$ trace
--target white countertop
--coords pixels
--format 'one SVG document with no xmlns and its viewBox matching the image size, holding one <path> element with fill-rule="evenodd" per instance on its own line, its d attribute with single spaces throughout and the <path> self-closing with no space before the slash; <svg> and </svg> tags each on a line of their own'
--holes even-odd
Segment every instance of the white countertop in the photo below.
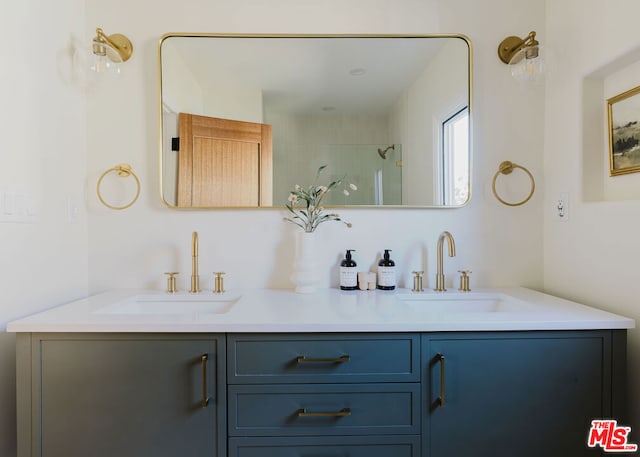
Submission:
<svg viewBox="0 0 640 457">
<path fill-rule="evenodd" d="M 463 293 L 455 291 L 414 293 L 405 289 L 393 291 L 343 291 L 336 289 L 323 289 L 314 294 L 298 294 L 290 290 L 260 289 L 233 290 L 220 294 L 205 292 L 193 295 L 186 293 L 171 295 L 159 291 L 137 290 L 113 290 L 66 304 L 7 324 L 8 332 L 404 332 L 614 329 L 635 328 L 635 320 L 524 288 L 509 289 L 486 289 Z M 193 308 L 186 312 L 181 312 L 190 305 L 210 299 L 221 306 L 218 314 Z M 138 300 L 146 301 L 146 310 L 136 312 Z"/>
</svg>

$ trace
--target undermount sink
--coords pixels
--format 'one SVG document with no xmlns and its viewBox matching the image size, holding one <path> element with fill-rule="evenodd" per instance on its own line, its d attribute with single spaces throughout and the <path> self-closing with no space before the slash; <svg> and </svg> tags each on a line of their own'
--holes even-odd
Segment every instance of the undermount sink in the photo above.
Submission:
<svg viewBox="0 0 640 457">
<path fill-rule="evenodd" d="M 240 295 L 207 295 L 202 294 L 194 295 L 162 295 L 158 294 L 138 295 L 111 304 L 97 310 L 94 314 L 123 315 L 162 315 L 211 314 L 223 314 L 229 311 L 236 303 L 240 299 Z"/>
<path fill-rule="evenodd" d="M 441 313 L 481 313 L 504 312 L 524 312 L 532 310 L 532 305 L 523 301 L 502 294 L 482 293 L 440 293 L 430 294 L 413 293 L 409 294 L 398 294 L 397 298 L 409 306 L 415 311 Z"/>
</svg>

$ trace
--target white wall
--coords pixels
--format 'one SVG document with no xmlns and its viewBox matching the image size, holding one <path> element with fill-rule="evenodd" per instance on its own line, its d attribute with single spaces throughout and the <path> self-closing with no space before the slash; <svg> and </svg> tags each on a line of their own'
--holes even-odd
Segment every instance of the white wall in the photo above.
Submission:
<svg viewBox="0 0 640 457">
<path fill-rule="evenodd" d="M 35 222 L 30 224 L 0 223 L 0 283 L 3 289 L 0 304 L 0 456 L 15 456 L 15 340 L 13 334 L 3 333 L 8 321 L 87 295 L 87 230 L 84 200 L 86 181 L 86 115 L 83 92 L 71 82 L 71 43 L 84 33 L 84 4 L 82 0 L 20 0 L 4 6 L 0 19 L 0 98 L 4 106 L 0 113 L 0 129 L 2 140 L 0 151 L 0 192 L 15 191 L 32 195 L 35 205 Z M 80 210 L 77 224 L 69 224 L 67 199 Z"/>
<path fill-rule="evenodd" d="M 258 89 L 250 90 L 239 90 L 235 88 L 222 88 L 218 86 L 213 85 L 205 87 L 204 110 L 204 114 L 208 116 L 229 119 L 239 120 L 248 122 L 263 123 L 263 96 L 262 91 Z"/>
<path fill-rule="evenodd" d="M 546 93 L 545 133 L 544 284 L 548 292 L 619 313 L 640 320 L 638 267 L 640 250 L 640 238 L 637 234 L 640 223 L 640 199 L 638 193 L 628 195 L 626 200 L 612 200 L 603 189 L 608 187 L 607 181 L 629 180 L 638 190 L 640 183 L 640 174 L 609 178 L 604 139 L 606 116 L 602 115 L 608 95 L 604 91 L 605 84 L 600 81 L 601 99 L 586 97 L 583 104 L 583 77 L 597 75 L 603 80 L 611 63 L 632 52 L 637 56 L 628 63 L 640 60 L 637 53 L 640 43 L 637 33 L 637 19 L 640 14 L 640 4 L 633 0 L 598 1 L 594 0 L 548 0 L 547 5 L 547 35 L 543 41 L 548 49 L 548 72 Z M 631 330 L 628 340 L 630 426 L 640 429 L 640 399 L 636 388 L 640 382 L 640 334 L 638 330 Z M 570 212 L 568 221 L 560 222 L 554 213 L 556 199 L 561 192 L 570 193 Z M 599 170 L 586 170 L 583 177 L 583 166 L 594 168 L 589 155 L 593 151 L 600 154 Z M 630 88 L 639 84 L 637 71 L 627 82 Z M 602 134 L 586 136 L 583 140 L 583 133 L 593 130 Z M 597 113 L 583 121 L 583 111 Z"/>
<path fill-rule="evenodd" d="M 177 113 L 182 112 L 201 115 L 206 115 L 203 105 L 204 93 L 203 89 L 197 79 L 183 60 L 178 47 L 173 45 L 172 40 L 166 39 L 163 45 L 163 67 L 162 72 L 163 88 L 163 103 L 167 104 L 170 109 Z"/>
<path fill-rule="evenodd" d="M 161 206 L 157 189 L 157 104 L 156 52 L 158 37 L 170 31 L 317 33 L 392 33 L 463 32 L 470 36 L 475 46 L 475 129 L 474 197 L 470 205 L 460 210 L 349 210 L 341 213 L 355 225 L 350 231 L 337 224 L 320 228 L 327 247 L 321 260 L 326 266 L 325 285 L 338 283 L 335 266 L 345 248 L 357 249 L 359 265 L 373 264 L 382 249 L 391 248 L 403 278 L 407 280 L 412 269 L 425 267 L 429 283 L 434 282 L 436 237 L 442 230 L 451 230 L 458 244 L 458 257 L 444 263 L 450 280 L 456 278 L 456 270 L 465 267 L 474 271 L 473 284 L 542 286 L 542 251 L 541 198 L 537 194 L 529 205 L 514 209 L 500 205 L 491 195 L 490 183 L 500 161 L 510 159 L 525 165 L 541 179 L 542 159 L 542 135 L 533 136 L 521 141 L 522 123 L 542 132 L 543 101 L 541 88 L 533 93 L 521 90 L 495 56 L 497 44 L 505 34 L 532 28 L 544 29 L 544 2 L 495 0 L 481 6 L 468 0 L 445 1 L 377 0 L 306 2 L 283 0 L 268 3 L 248 0 L 205 3 L 193 0 L 178 3 L 166 1 L 154 2 L 154 21 L 147 20 L 149 3 L 118 0 L 109 4 L 92 0 L 87 1 L 87 29 L 100 23 L 105 29 L 129 34 L 137 49 L 122 79 L 88 100 L 89 148 L 88 179 L 93 182 L 103 170 L 124 159 L 132 164 L 144 184 L 140 202 L 120 214 L 99 206 L 94 195 L 89 194 L 89 286 L 92 293 L 115 287 L 163 287 L 163 274 L 168 269 L 181 271 L 179 283 L 184 289 L 189 273 L 189 242 L 191 230 L 200 231 L 200 271 L 225 270 L 227 287 L 288 287 L 293 253 L 291 227 L 282 222 L 283 210 L 170 211 Z M 120 135 L 116 144 L 101 126 L 117 117 Z M 501 18 L 510 30 L 498 30 L 492 25 Z"/>
</svg>

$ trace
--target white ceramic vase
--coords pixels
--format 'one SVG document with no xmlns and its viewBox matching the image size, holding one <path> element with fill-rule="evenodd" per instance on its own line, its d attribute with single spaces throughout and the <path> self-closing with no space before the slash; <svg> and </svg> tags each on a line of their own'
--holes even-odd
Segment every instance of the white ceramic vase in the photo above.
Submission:
<svg viewBox="0 0 640 457">
<path fill-rule="evenodd" d="M 318 238 L 314 232 L 295 231 L 295 254 L 293 268 L 293 272 L 290 277 L 295 287 L 295 292 L 300 293 L 313 293 L 318 289 L 319 280 L 317 256 L 318 252 Z"/>
</svg>

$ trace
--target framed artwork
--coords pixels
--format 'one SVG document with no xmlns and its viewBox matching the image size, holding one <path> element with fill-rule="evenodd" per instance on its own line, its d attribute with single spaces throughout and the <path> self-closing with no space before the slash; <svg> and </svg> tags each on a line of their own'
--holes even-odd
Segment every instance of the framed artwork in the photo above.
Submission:
<svg viewBox="0 0 640 457">
<path fill-rule="evenodd" d="M 610 176 L 632 173 L 640 171 L 640 85 L 607 100 L 608 122 L 609 150 Z"/>
</svg>

